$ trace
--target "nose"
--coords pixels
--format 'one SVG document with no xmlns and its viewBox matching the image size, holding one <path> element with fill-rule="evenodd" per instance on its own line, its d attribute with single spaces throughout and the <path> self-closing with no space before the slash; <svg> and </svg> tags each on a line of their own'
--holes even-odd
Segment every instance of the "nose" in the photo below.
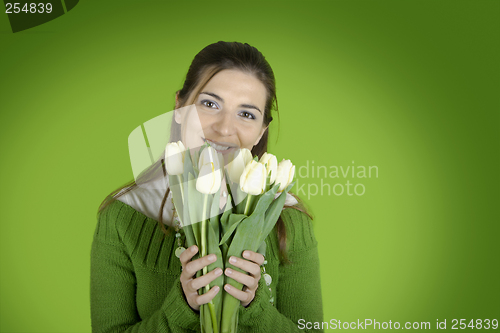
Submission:
<svg viewBox="0 0 500 333">
<path fill-rule="evenodd" d="M 231 112 L 223 111 L 222 110 L 219 115 L 217 120 L 214 122 L 213 129 L 222 136 L 230 136 L 234 134 L 236 130 L 234 122 L 234 116 Z"/>
</svg>

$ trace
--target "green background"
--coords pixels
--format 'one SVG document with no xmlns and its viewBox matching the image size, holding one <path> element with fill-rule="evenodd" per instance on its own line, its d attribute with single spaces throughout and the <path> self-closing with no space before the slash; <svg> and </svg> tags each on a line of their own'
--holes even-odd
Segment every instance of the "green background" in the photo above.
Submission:
<svg viewBox="0 0 500 333">
<path fill-rule="evenodd" d="M 173 109 L 175 92 L 181 87 L 192 58 L 205 46 L 218 40 L 247 42 L 264 53 L 276 74 L 281 125 L 272 122 L 270 151 L 280 159 L 289 157 L 296 165 L 351 166 L 378 166 L 378 178 L 300 178 L 298 182 L 313 189 L 321 183 L 364 184 L 364 195 L 302 195 L 314 216 L 314 225 L 320 253 L 324 320 L 354 321 L 369 318 L 389 322 L 426 321 L 432 324 L 447 319 L 449 330 L 452 319 L 500 319 L 499 210 L 500 130 L 499 1 L 255 1 L 242 3 L 211 1 L 81 1 L 72 11 L 52 21 L 25 31 L 12 34 L 6 14 L 0 12 L 0 37 L 1 207 L 0 332 L 90 332 L 89 282 L 90 272 L 90 248 L 99 204 L 106 195 L 133 177 L 126 138 L 134 128 L 154 117 Z"/>
</svg>

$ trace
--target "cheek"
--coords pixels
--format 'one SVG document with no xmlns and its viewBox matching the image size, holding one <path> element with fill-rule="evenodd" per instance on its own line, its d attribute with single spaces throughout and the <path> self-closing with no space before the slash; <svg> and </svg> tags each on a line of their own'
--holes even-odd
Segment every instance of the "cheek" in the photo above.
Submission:
<svg viewBox="0 0 500 333">
<path fill-rule="evenodd" d="M 203 124 L 201 120 L 197 114 L 197 112 L 191 112 L 186 119 L 185 126 L 185 133 L 187 134 L 191 134 L 198 133 L 202 130 L 203 126 Z"/>
<path fill-rule="evenodd" d="M 203 140 L 201 138 L 203 135 L 202 124 L 196 112 L 192 112 L 183 119 L 181 130 L 182 132 L 181 136 L 184 144 L 187 148 L 193 149 L 199 147 L 203 144 Z"/>
<path fill-rule="evenodd" d="M 202 128 L 207 128 L 211 126 L 218 121 L 217 117 L 215 115 L 206 113 L 204 112 L 199 112 L 198 115 L 198 120 L 197 120 Z"/>
<path fill-rule="evenodd" d="M 245 146 L 253 146 L 255 142 L 259 137 L 263 128 L 260 126 L 250 126 L 246 128 L 244 128 L 240 133 L 243 135 L 240 135 L 241 141 L 244 142 Z"/>
</svg>

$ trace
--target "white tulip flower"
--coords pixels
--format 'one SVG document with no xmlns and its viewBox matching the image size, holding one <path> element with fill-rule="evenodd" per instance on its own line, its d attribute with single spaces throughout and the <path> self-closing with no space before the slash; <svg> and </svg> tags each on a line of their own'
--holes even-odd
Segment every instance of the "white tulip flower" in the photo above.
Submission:
<svg viewBox="0 0 500 333">
<path fill-rule="evenodd" d="M 252 155 L 249 149 L 243 148 L 229 154 L 228 157 L 231 162 L 227 165 L 227 169 L 229 177 L 231 181 L 236 183 L 240 181 L 240 178 L 246 166 L 252 159 Z"/>
<path fill-rule="evenodd" d="M 183 174 L 184 170 L 185 148 L 182 142 L 179 141 L 177 142 L 168 143 L 165 150 L 165 163 L 168 175 L 179 175 Z"/>
<path fill-rule="evenodd" d="M 282 192 L 292 181 L 294 176 L 295 170 L 295 166 L 290 162 L 292 161 L 283 159 L 278 165 L 277 170 L 277 176 L 275 182 L 276 183 L 280 183 L 280 186 L 278 190 L 278 193 Z"/>
<path fill-rule="evenodd" d="M 220 170 L 216 170 L 213 162 L 209 162 L 201 166 L 199 174 L 196 183 L 196 188 L 200 193 L 207 194 L 212 194 L 216 193 L 219 189 L 221 185 L 221 174 Z"/>
<path fill-rule="evenodd" d="M 259 162 L 260 163 L 264 165 L 267 164 L 266 169 L 266 175 L 269 175 L 270 172 L 270 184 L 274 183 L 276 179 L 277 169 L 277 159 L 275 155 L 265 152 L 262 156 Z"/>
<path fill-rule="evenodd" d="M 258 195 L 263 193 L 265 189 L 266 181 L 266 169 L 263 164 L 260 163 L 253 160 L 247 164 L 240 178 L 240 188 L 242 191 L 251 195 Z"/>
<path fill-rule="evenodd" d="M 198 163 L 198 167 L 200 171 L 204 164 L 214 163 L 214 169 L 218 171 L 220 170 L 223 163 L 223 161 L 221 165 L 221 158 L 223 160 L 222 154 L 218 153 L 213 147 L 209 146 L 206 146 L 202 151 L 199 157 Z"/>
</svg>

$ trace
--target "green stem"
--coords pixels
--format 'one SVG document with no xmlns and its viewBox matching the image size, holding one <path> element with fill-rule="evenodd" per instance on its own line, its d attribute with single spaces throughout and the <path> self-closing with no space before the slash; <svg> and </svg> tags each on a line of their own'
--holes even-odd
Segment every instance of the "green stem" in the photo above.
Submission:
<svg viewBox="0 0 500 333">
<path fill-rule="evenodd" d="M 204 194 L 204 199 L 202 215 L 201 245 L 201 257 L 207 255 L 208 247 L 207 241 L 208 239 L 208 227 L 207 214 L 208 194 Z M 212 300 L 207 304 L 203 306 L 207 306 L 210 314 L 211 321 L 210 325 L 214 333 L 218 333 L 218 328 L 216 315 L 215 310 L 215 306 Z M 210 286 L 208 283 L 204 288 L 204 294 L 210 291 Z M 203 269 L 203 275 L 206 275 L 208 271 L 208 267 L 206 265 Z M 205 325 L 209 324 L 208 318 L 205 318 Z"/>
<path fill-rule="evenodd" d="M 244 211 L 244 215 L 248 215 L 248 211 L 250 207 L 251 199 L 252 195 L 248 194 L 247 195 L 247 199 Z"/>
<path fill-rule="evenodd" d="M 208 194 L 205 194 L 204 197 L 203 209 L 202 214 L 202 220 L 201 241 L 201 255 L 202 257 L 206 255 L 207 255 L 207 251 L 208 247 L 207 242 L 208 237 L 207 226 L 207 218 L 206 214 L 207 212 Z M 208 271 L 208 267 L 206 266 L 204 267 L 203 268 L 203 275 L 206 275 Z M 209 291 L 210 288 L 208 284 L 205 287 L 205 293 Z"/>
<path fill-rule="evenodd" d="M 177 175 L 180 187 L 181 195 L 181 197 L 184 205 L 184 190 L 182 182 L 182 177 L 181 175 Z"/>
<path fill-rule="evenodd" d="M 210 311 L 212 322 L 213 329 L 214 333 L 218 333 L 218 328 L 216 315 L 215 306 L 213 302 L 213 300 L 211 300 L 208 304 L 209 309 Z"/>
</svg>

